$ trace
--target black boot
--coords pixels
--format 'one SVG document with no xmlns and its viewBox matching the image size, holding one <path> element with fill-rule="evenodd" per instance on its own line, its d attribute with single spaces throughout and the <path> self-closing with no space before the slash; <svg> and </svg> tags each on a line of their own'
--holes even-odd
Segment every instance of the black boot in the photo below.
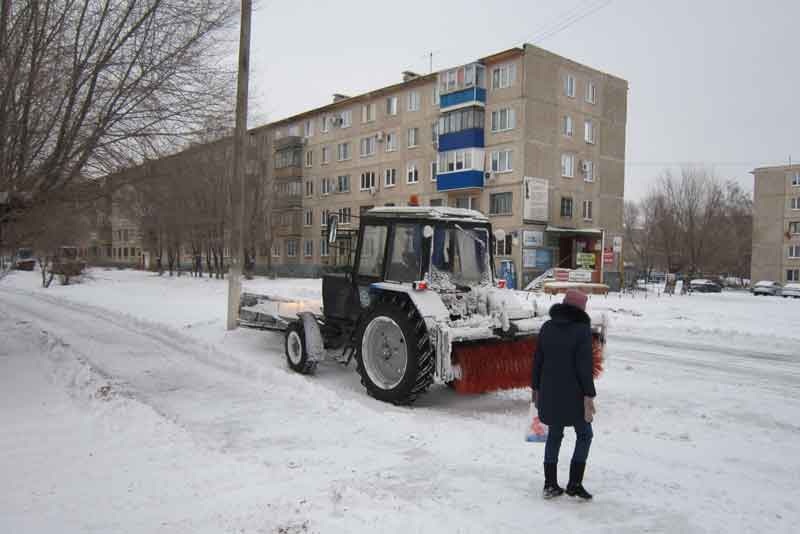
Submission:
<svg viewBox="0 0 800 534">
<path fill-rule="evenodd" d="M 545 499 L 549 499 L 560 496 L 565 492 L 558 484 L 557 479 L 557 463 L 544 463 L 545 484 L 543 490 L 543 496 Z"/>
<path fill-rule="evenodd" d="M 592 499 L 592 495 L 586 491 L 582 484 L 586 463 L 571 462 L 569 480 L 566 490 L 567 495 L 574 497 L 578 497 L 585 500 L 589 500 Z"/>
</svg>

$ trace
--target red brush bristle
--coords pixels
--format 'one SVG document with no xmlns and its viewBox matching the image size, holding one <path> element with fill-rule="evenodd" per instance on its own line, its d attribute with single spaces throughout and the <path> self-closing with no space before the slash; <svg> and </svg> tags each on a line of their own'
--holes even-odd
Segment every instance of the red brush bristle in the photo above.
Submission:
<svg viewBox="0 0 800 534">
<path fill-rule="evenodd" d="M 454 384 L 456 391 L 460 393 L 481 393 L 499 390 L 529 387 L 530 383 L 536 342 L 535 337 L 519 340 L 457 345 L 453 347 L 452 362 L 461 368 L 461 378 L 456 380 Z M 603 344 L 596 335 L 593 339 L 593 375 L 598 378 L 603 368 Z"/>
</svg>

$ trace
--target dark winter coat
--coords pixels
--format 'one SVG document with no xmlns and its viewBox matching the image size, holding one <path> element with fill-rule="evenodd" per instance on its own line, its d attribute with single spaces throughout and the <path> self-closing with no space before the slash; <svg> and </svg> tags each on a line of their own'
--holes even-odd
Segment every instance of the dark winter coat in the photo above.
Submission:
<svg viewBox="0 0 800 534">
<path fill-rule="evenodd" d="M 538 392 L 538 411 L 541 421 L 549 425 L 573 426 L 584 420 L 584 396 L 594 397 L 596 394 L 592 374 L 593 366 L 591 325 L 589 316 L 582 310 L 574 306 L 563 304 L 554 304 L 550 310 L 551 319 L 544 324 L 539 334 L 534 359 L 532 378 L 532 388 Z"/>
</svg>

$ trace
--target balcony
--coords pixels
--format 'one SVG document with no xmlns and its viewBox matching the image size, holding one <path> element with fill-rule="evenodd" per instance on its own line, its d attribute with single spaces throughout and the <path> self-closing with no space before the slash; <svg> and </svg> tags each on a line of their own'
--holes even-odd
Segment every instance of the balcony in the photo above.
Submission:
<svg viewBox="0 0 800 534">
<path fill-rule="evenodd" d="M 481 170 L 465 170 L 460 171 L 437 174 L 437 191 L 450 191 L 466 189 L 484 188 L 484 172 Z"/>
<path fill-rule="evenodd" d="M 472 87 L 440 96 L 440 110 L 444 112 L 457 107 L 480 106 L 485 106 L 486 98 L 486 90 L 481 87 Z"/>
<path fill-rule="evenodd" d="M 464 148 L 481 147 L 485 147 L 484 136 L 484 130 L 481 126 L 450 133 L 439 135 L 438 142 L 438 151 L 443 152 Z"/>
</svg>

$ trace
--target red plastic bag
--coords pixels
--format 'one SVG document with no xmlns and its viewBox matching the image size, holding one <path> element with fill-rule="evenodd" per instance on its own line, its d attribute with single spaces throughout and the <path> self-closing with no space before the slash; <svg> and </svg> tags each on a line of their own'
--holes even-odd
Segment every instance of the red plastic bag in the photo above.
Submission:
<svg viewBox="0 0 800 534">
<path fill-rule="evenodd" d="M 528 423 L 526 431 L 526 442 L 546 442 L 548 430 L 546 425 L 542 423 L 538 416 L 538 411 L 532 402 L 530 406 L 528 419 Z"/>
</svg>

